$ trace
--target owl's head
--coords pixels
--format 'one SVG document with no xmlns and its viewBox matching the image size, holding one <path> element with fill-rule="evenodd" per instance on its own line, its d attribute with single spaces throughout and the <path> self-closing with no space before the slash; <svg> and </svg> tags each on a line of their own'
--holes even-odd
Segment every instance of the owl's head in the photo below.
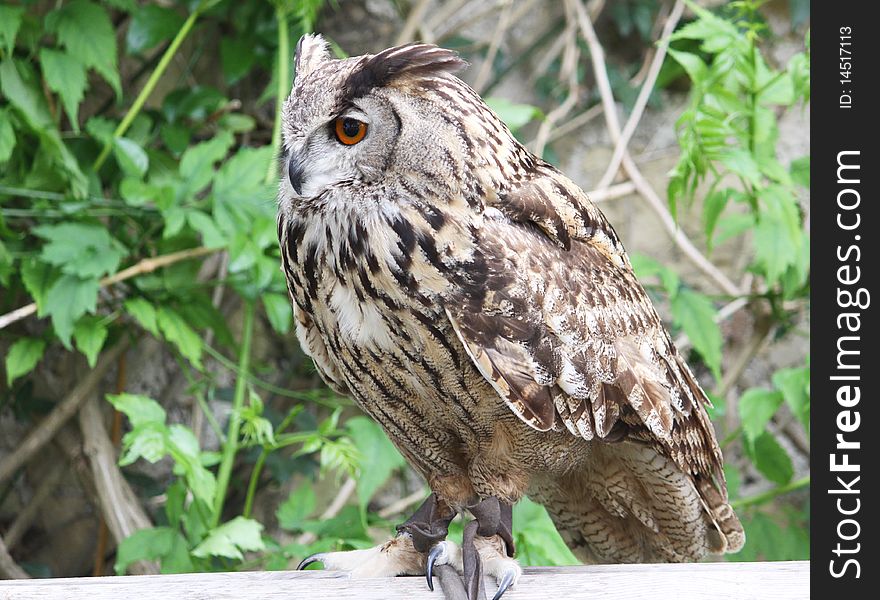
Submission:
<svg viewBox="0 0 880 600">
<path fill-rule="evenodd" d="M 307 35 L 300 39 L 296 52 L 294 86 L 283 110 L 282 196 L 312 198 L 335 188 L 381 184 L 426 172 L 437 178 L 452 176 L 460 163 L 464 135 L 461 120 L 480 109 L 469 104 L 483 104 L 478 96 L 451 73 L 466 65 L 454 52 L 428 44 L 411 44 L 388 49 L 377 54 L 334 60 L 321 36 Z"/>
</svg>

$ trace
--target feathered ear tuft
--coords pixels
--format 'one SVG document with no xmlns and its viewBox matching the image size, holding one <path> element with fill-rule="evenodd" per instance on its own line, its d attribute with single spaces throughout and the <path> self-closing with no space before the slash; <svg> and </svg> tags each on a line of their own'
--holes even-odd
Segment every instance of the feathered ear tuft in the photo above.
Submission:
<svg viewBox="0 0 880 600">
<path fill-rule="evenodd" d="M 330 53 L 328 44 L 324 38 L 318 34 L 305 34 L 298 41 L 295 52 L 295 83 L 301 83 L 302 79 L 312 71 L 320 64 L 330 58 Z"/>
<path fill-rule="evenodd" d="M 364 96 L 375 88 L 385 86 L 404 79 L 408 80 L 454 72 L 466 67 L 467 63 L 454 52 L 431 44 L 413 43 L 406 45 L 390 48 L 368 58 L 359 68 L 355 70 L 345 83 L 346 97 L 351 100 Z"/>
</svg>

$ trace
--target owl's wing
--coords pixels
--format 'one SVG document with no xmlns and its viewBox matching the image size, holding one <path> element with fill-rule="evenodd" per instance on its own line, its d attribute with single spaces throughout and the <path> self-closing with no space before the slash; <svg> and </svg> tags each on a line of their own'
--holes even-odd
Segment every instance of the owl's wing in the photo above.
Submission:
<svg viewBox="0 0 880 600">
<path fill-rule="evenodd" d="M 723 481 L 721 457 L 705 408 L 708 399 L 677 352 L 651 302 L 635 276 L 613 229 L 582 191 L 556 172 L 549 172 L 498 198 L 493 205 L 503 214 L 485 218 L 479 229 L 483 276 L 481 284 L 462 287 L 450 296 L 446 311 L 455 331 L 478 369 L 510 407 L 528 425 L 539 430 L 563 427 L 582 438 L 603 440 L 638 439 L 656 446 L 687 472 Z"/>
</svg>

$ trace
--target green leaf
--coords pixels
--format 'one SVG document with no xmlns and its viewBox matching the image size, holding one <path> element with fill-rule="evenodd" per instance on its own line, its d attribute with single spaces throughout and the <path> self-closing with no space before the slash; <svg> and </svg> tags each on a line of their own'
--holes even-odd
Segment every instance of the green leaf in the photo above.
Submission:
<svg viewBox="0 0 880 600">
<path fill-rule="evenodd" d="M 221 64 L 225 78 L 228 84 L 232 85 L 241 79 L 251 68 L 256 58 L 256 54 L 253 52 L 254 40 L 238 37 L 224 37 L 220 43 Z"/>
<path fill-rule="evenodd" d="M 731 148 L 722 155 L 721 162 L 732 172 L 740 176 L 746 181 L 757 187 L 762 185 L 761 169 L 752 154 L 740 148 Z"/>
<path fill-rule="evenodd" d="M 698 55 L 687 52 L 678 51 L 670 48 L 666 51 L 673 58 L 683 67 L 692 81 L 695 85 L 699 84 L 705 79 L 707 70 L 706 65 Z"/>
<path fill-rule="evenodd" d="M 720 215 L 727 205 L 732 190 L 729 187 L 722 190 L 716 190 L 707 196 L 704 202 L 703 209 L 703 213 L 704 229 L 707 241 L 707 245 L 711 250 L 713 235 Z"/>
<path fill-rule="evenodd" d="M 316 504 L 315 495 L 312 486 L 305 483 L 303 483 L 290 492 L 286 501 L 278 507 L 276 514 L 280 527 L 292 531 L 298 531 L 306 519 L 315 509 Z"/>
<path fill-rule="evenodd" d="M 122 95 L 117 63 L 116 37 L 112 23 L 105 9 L 99 5 L 87 0 L 74 0 L 49 13 L 46 17 L 46 26 L 48 30 L 57 34 L 58 41 L 67 48 L 68 52 L 86 66 L 94 68 L 111 86 L 118 97 Z"/>
<path fill-rule="evenodd" d="M 181 158 L 179 170 L 181 177 L 185 182 L 190 193 L 196 193 L 208 185 L 214 175 L 213 164 L 225 157 L 234 140 L 232 134 L 228 132 L 222 132 L 209 141 L 198 144 L 187 149 L 183 154 Z"/>
<path fill-rule="evenodd" d="M 77 349 L 86 356 L 89 366 L 93 368 L 97 362 L 97 357 L 105 342 L 108 334 L 107 327 L 103 323 L 103 317 L 84 316 L 78 320 L 73 332 L 73 336 Z"/>
<path fill-rule="evenodd" d="M 793 476 L 794 470 L 790 457 L 786 451 L 769 432 L 764 432 L 751 445 L 750 457 L 758 470 L 771 481 L 783 485 L 789 482 Z"/>
<path fill-rule="evenodd" d="M 21 276 L 25 287 L 37 305 L 37 317 L 43 317 L 47 315 L 46 306 L 47 295 L 49 290 L 58 278 L 58 272 L 50 265 L 33 258 L 22 260 L 21 272 Z"/>
<path fill-rule="evenodd" d="M 780 392 L 754 388 L 746 391 L 739 399 L 738 406 L 743 429 L 747 439 L 752 442 L 764 433 L 767 423 L 777 411 L 784 399 Z"/>
<path fill-rule="evenodd" d="M 515 132 L 533 120 L 543 116 L 539 108 L 531 105 L 514 103 L 505 98 L 499 97 L 490 97 L 485 100 L 487 104 L 508 127 L 511 131 Z"/>
<path fill-rule="evenodd" d="M 146 174 L 149 166 L 149 159 L 145 151 L 135 142 L 127 138 L 121 137 L 113 139 L 113 147 L 114 155 L 122 170 L 128 175 L 142 177 Z"/>
<path fill-rule="evenodd" d="M 357 491 L 359 504 L 362 511 L 366 510 L 367 505 L 374 494 L 388 479 L 395 469 L 404 466 L 405 461 L 378 424 L 372 420 L 365 417 L 355 417 L 346 422 L 346 427 L 355 446 L 363 458 L 360 464 L 360 474 L 357 480 Z"/>
<path fill-rule="evenodd" d="M 3 94 L 10 103 L 24 118 L 30 128 L 34 130 L 40 130 L 53 127 L 52 119 L 45 99 L 40 88 L 38 79 L 29 65 L 5 57 L 0 63 L 0 88 Z"/>
<path fill-rule="evenodd" d="M 33 228 L 33 233 L 47 241 L 41 252 L 40 258 L 50 264 L 60 267 L 63 273 L 84 278 L 99 277 L 116 271 L 123 254 L 120 244 L 113 238 L 104 226 L 92 224 L 71 222 L 54 225 L 43 225 Z"/>
<path fill-rule="evenodd" d="M 748 213 L 735 213 L 724 216 L 718 220 L 718 233 L 715 240 L 716 245 L 741 234 L 755 227 L 755 220 L 752 214 Z"/>
<path fill-rule="evenodd" d="M 173 9 L 153 4 L 149 4 L 138 7 L 133 13 L 126 37 L 126 44 L 129 54 L 139 54 L 151 49 L 161 42 L 172 38 L 182 26 L 183 18 Z"/>
<path fill-rule="evenodd" d="M 175 473 L 185 475 L 187 483 L 195 498 L 210 505 L 216 492 L 216 478 L 204 465 L 204 454 L 200 452 L 198 440 L 190 429 L 180 424 L 174 424 L 168 427 L 167 448 L 176 464 Z"/>
<path fill-rule="evenodd" d="M 82 102 L 87 85 L 86 70 L 84 65 L 70 54 L 46 48 L 40 50 L 40 61 L 48 87 L 59 94 L 74 131 L 79 133 L 78 112 L 78 106 Z"/>
<path fill-rule="evenodd" d="M 683 287 L 671 300 L 671 309 L 674 321 L 688 336 L 697 352 L 702 356 L 704 362 L 712 371 L 715 378 L 720 380 L 721 350 L 723 341 L 720 330 L 714 319 L 717 313 L 710 299 L 705 295 Z"/>
<path fill-rule="evenodd" d="M 16 139 L 15 132 L 10 121 L 9 111 L 4 109 L 0 109 L 0 164 L 5 163 L 11 156 L 16 144 Z"/>
<path fill-rule="evenodd" d="M 117 575 L 123 575 L 130 564 L 142 560 L 150 561 L 160 559 L 171 553 L 174 545 L 175 539 L 181 535 L 176 529 L 169 527 L 154 527 L 136 531 L 120 543 L 117 549 L 114 569 Z"/>
<path fill-rule="evenodd" d="M 289 298 L 286 294 L 268 293 L 264 293 L 261 297 L 268 319 L 274 330 L 278 333 L 284 335 L 288 333 L 291 327 L 292 315 L 292 309 Z"/>
<path fill-rule="evenodd" d="M 124 436 L 122 441 L 124 453 L 119 460 L 119 466 L 126 466 L 132 464 L 141 457 L 151 463 L 155 463 L 164 458 L 168 452 L 167 445 L 167 427 L 163 424 L 149 423 L 135 428 Z"/>
<path fill-rule="evenodd" d="M 48 291 L 46 298 L 46 311 L 52 318 L 52 322 L 56 333 L 61 342 L 69 349 L 71 349 L 70 338 L 74 329 L 74 323 L 86 312 L 95 313 L 97 302 L 97 297 L 100 286 L 97 278 L 83 279 L 75 275 L 64 274 L 56 281 Z"/>
<path fill-rule="evenodd" d="M 265 549 L 261 534 L 264 526 L 255 520 L 240 516 L 223 524 L 210 532 L 206 539 L 191 552 L 195 556 L 205 558 L 212 556 L 217 556 L 235 559 L 243 559 L 242 551 L 257 551 Z"/>
<path fill-rule="evenodd" d="M 14 343 L 9 347 L 5 362 L 5 366 L 7 378 L 7 383 L 10 387 L 14 380 L 28 373 L 35 367 L 42 357 L 47 343 L 43 339 L 29 338 L 21 338 Z"/>
<path fill-rule="evenodd" d="M 141 326 L 155 337 L 159 338 L 159 333 L 156 309 L 150 302 L 143 298 L 132 298 L 125 301 L 123 305 L 125 309 Z"/>
<path fill-rule="evenodd" d="M 105 397 L 113 405 L 117 411 L 124 413 L 128 418 L 134 428 L 147 424 L 157 424 L 164 425 L 166 420 L 166 412 L 156 401 L 146 396 L 142 395 L 126 393 L 120 394 L 109 394 Z"/>
<path fill-rule="evenodd" d="M 186 218 L 190 225 L 202 235 L 202 244 L 207 247 L 222 247 L 226 245 L 226 240 L 211 217 L 205 213 L 198 210 L 192 210 L 187 213 Z"/>
<path fill-rule="evenodd" d="M 12 6 L 4 4 L 0 6 L 0 42 L 4 50 L 4 54 L 11 55 L 13 52 L 16 35 L 21 24 L 24 8 L 19 6 Z"/>
<path fill-rule="evenodd" d="M 756 260 L 765 270 L 768 283 L 775 283 L 785 272 L 788 267 L 798 261 L 802 245 L 803 234 L 801 230 L 800 215 L 795 199 L 789 190 L 779 185 L 772 185 L 761 190 L 759 198 L 763 209 L 760 215 L 760 220 L 755 230 L 754 241 L 756 249 Z"/>
<path fill-rule="evenodd" d="M 147 183 L 143 181 L 138 177 L 127 177 L 120 183 L 120 192 L 124 201 L 131 206 L 142 206 L 152 203 L 158 206 L 173 204 L 173 189 L 168 186 L 159 186 Z"/>
<path fill-rule="evenodd" d="M 580 563 L 573 555 L 557 531 L 553 523 L 544 507 L 524 497 L 513 507 L 513 516 L 515 543 L 517 548 L 517 557 L 523 566 L 547 566 L 576 565 Z"/>
<path fill-rule="evenodd" d="M 782 369 L 773 374 L 772 380 L 774 385 L 780 390 L 785 401 L 794 415 L 799 419 L 808 431 L 810 426 L 810 367 L 805 367 L 798 368 Z"/>
<path fill-rule="evenodd" d="M 793 181 L 797 184 L 807 188 L 810 188 L 810 156 L 804 156 L 791 162 L 789 170 Z"/>
<path fill-rule="evenodd" d="M 178 313 L 164 306 L 159 306 L 157 314 L 157 323 L 165 338 L 176 346 L 183 356 L 189 360 L 197 369 L 202 369 L 201 355 L 203 348 L 202 341 L 198 334 L 194 331 Z"/>
<path fill-rule="evenodd" d="M 228 210 L 236 210 L 241 211 L 246 208 L 269 208 L 266 204 L 261 202 L 255 205 L 255 198 L 265 198 L 271 187 L 266 185 L 264 181 L 266 171 L 272 160 L 271 147 L 267 146 L 262 148 L 245 148 L 240 150 L 218 170 L 214 185 L 214 195 L 218 202 Z M 220 224 L 219 215 L 214 216 Z"/>
</svg>

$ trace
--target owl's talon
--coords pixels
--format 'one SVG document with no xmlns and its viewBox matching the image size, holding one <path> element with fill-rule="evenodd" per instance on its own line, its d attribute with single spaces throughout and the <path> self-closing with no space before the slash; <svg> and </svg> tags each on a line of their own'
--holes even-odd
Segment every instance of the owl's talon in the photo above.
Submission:
<svg viewBox="0 0 880 600">
<path fill-rule="evenodd" d="M 497 590 L 492 600 L 499 600 L 502 596 L 518 577 L 518 572 L 513 569 L 509 569 L 504 574 Z"/>
<path fill-rule="evenodd" d="M 426 576 L 428 588 L 434 592 L 433 578 L 434 568 L 444 565 L 448 565 L 460 573 L 462 569 L 461 562 L 461 549 L 453 542 L 444 540 L 434 545 L 428 554 L 426 562 Z"/>
<path fill-rule="evenodd" d="M 317 553 L 307 557 L 300 562 L 295 570 L 303 570 L 311 564 L 318 562 L 323 562 L 324 553 Z"/>
</svg>

